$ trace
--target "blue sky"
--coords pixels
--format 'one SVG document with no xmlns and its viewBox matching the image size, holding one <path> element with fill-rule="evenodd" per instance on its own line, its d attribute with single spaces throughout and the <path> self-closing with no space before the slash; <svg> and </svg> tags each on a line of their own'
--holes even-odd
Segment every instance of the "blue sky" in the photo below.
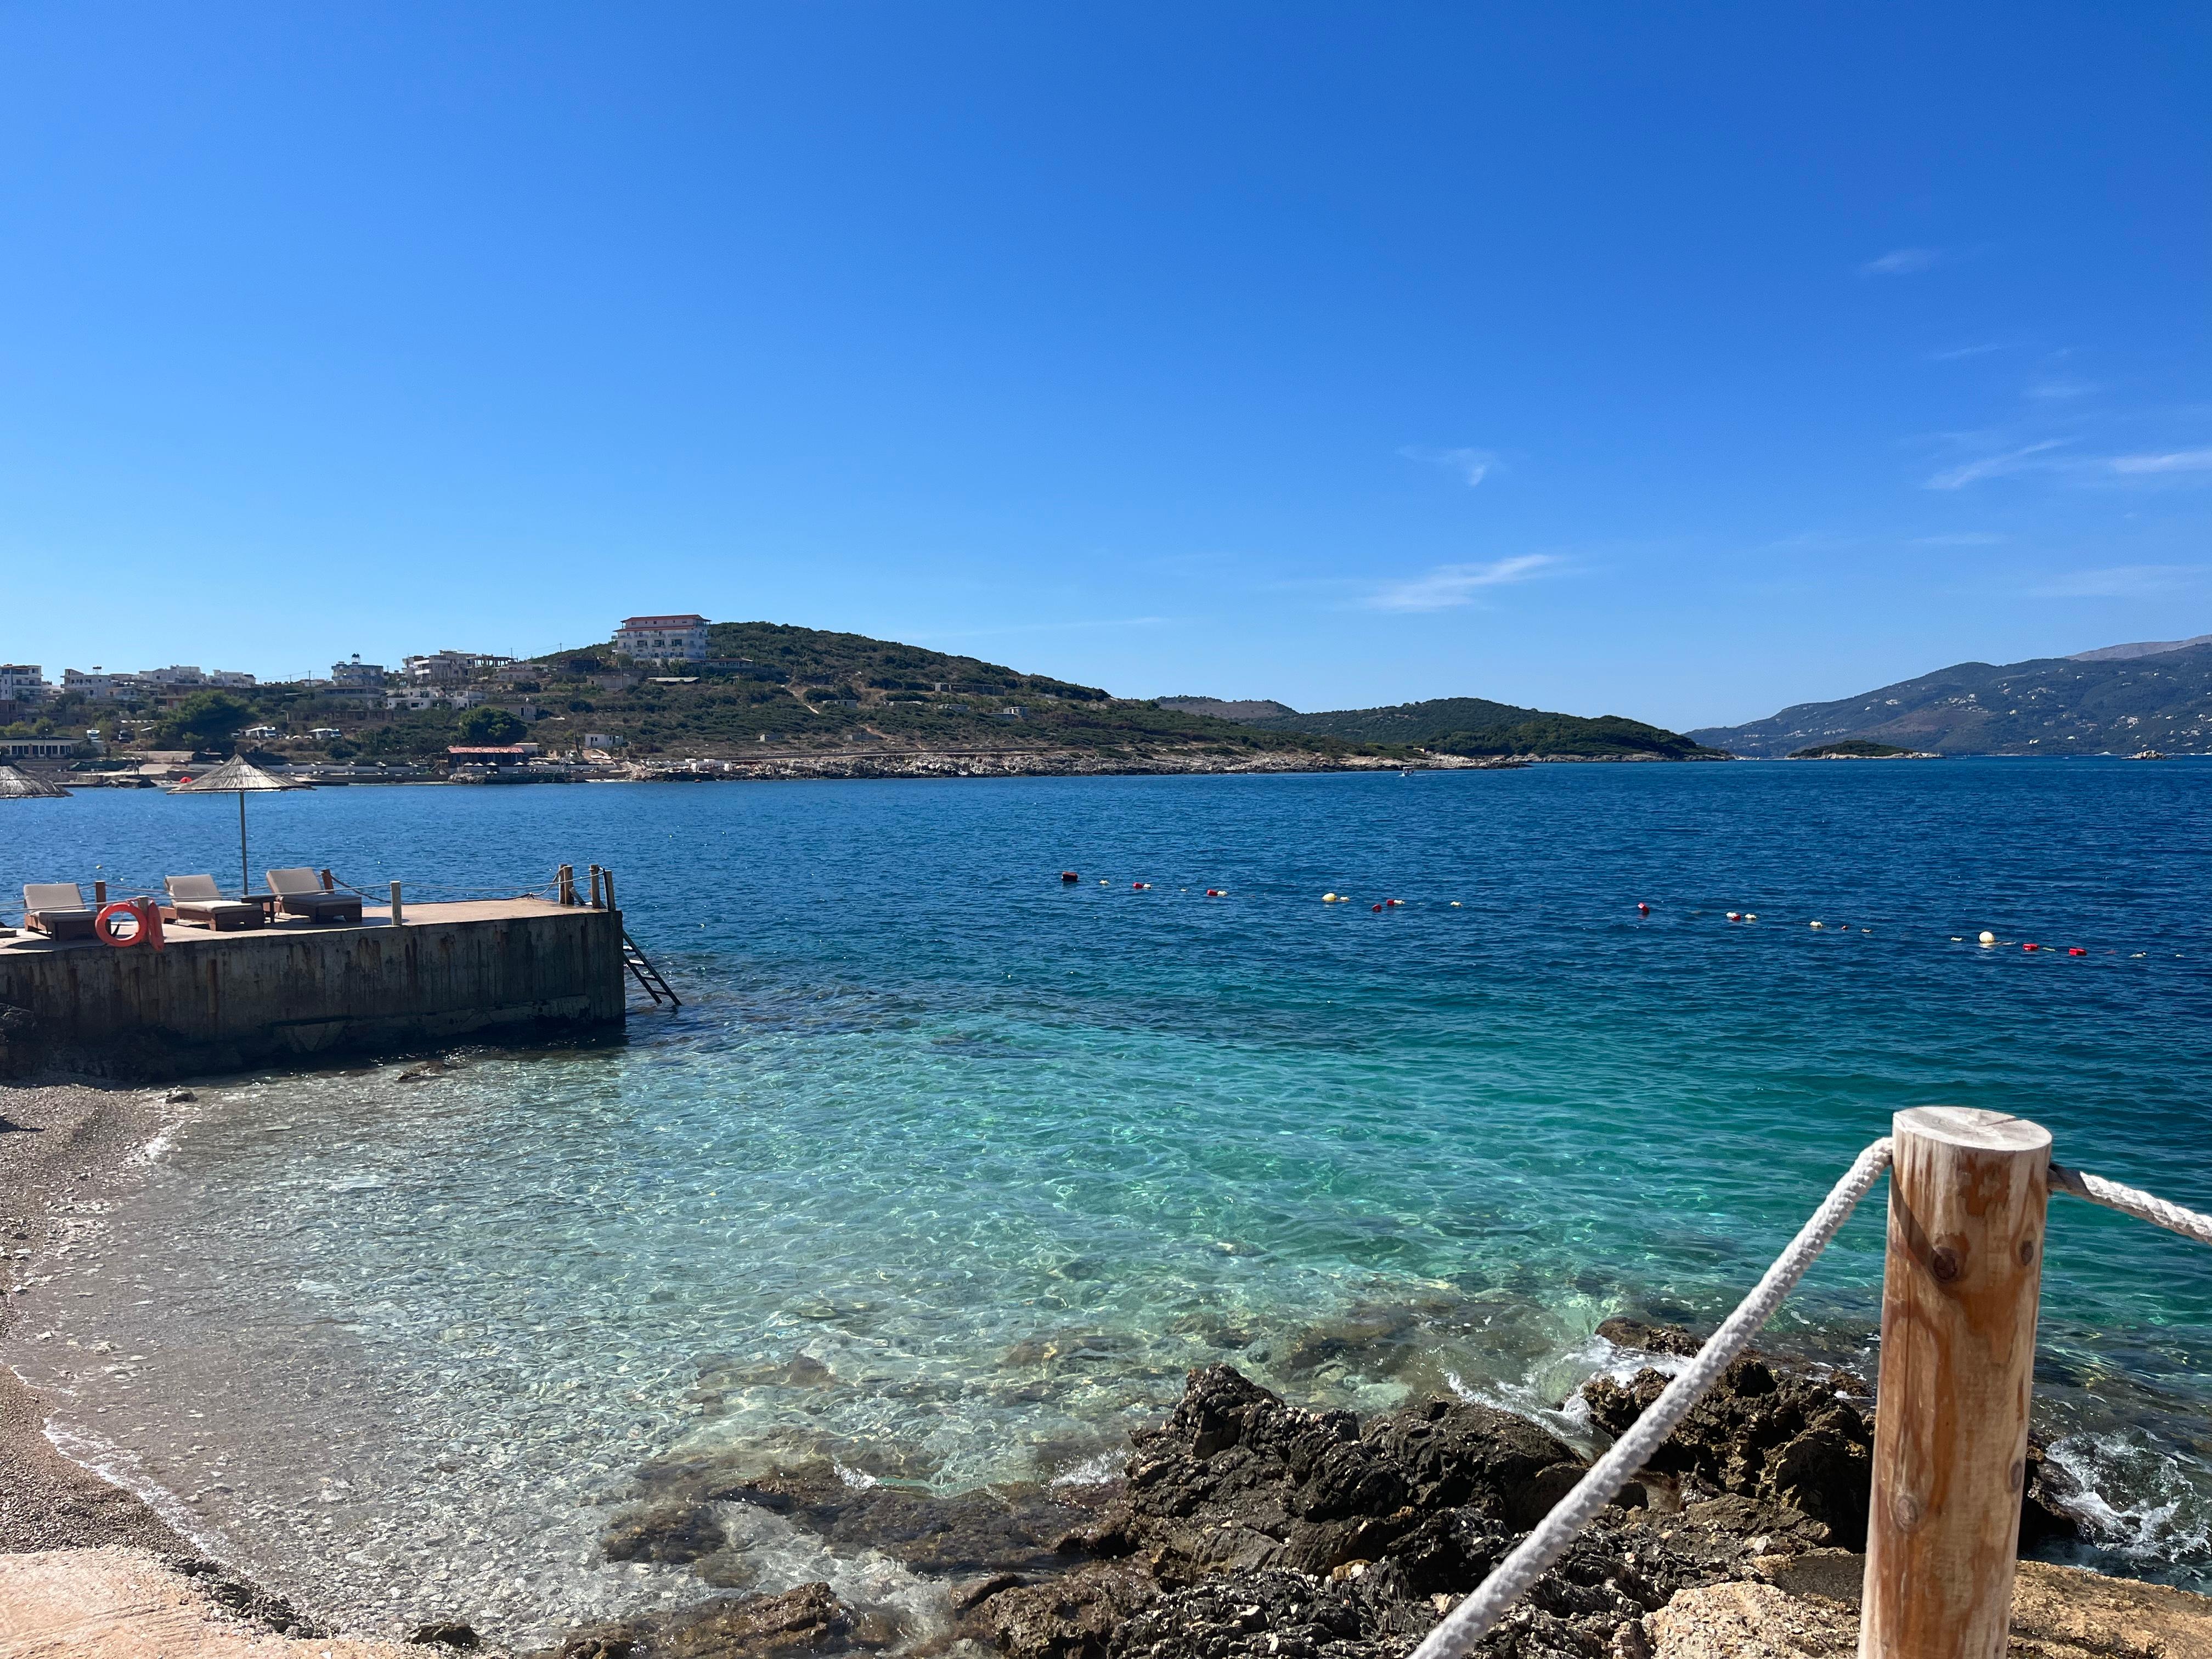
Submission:
<svg viewBox="0 0 2212 1659">
<path fill-rule="evenodd" d="M 2212 382 L 2206 375 L 2212 58 L 2202 7 L 1318 6 L 186 6 L 13 4 L 0 13 L 0 659 L 89 668 L 189 662 L 287 675 L 447 646 L 526 653 L 605 636 L 624 613 L 686 609 L 899 637 L 1142 695 L 1199 691 L 1331 708 L 1459 694 L 1683 726 L 1751 718 L 1970 658 L 1998 661 L 2212 630 Z"/>
</svg>

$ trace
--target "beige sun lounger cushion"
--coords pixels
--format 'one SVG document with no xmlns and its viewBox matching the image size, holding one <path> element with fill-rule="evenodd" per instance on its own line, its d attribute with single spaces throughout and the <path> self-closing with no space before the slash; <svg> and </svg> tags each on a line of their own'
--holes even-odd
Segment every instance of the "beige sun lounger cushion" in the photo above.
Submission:
<svg viewBox="0 0 2212 1659">
<path fill-rule="evenodd" d="M 264 871 L 270 890 L 277 895 L 286 914 L 309 916 L 315 919 L 342 918 L 360 921 L 362 901 L 357 895 L 333 893 L 324 889 L 319 874 L 310 867 Z"/>
<path fill-rule="evenodd" d="M 73 883 L 27 884 L 23 888 L 27 927 L 52 937 L 93 936 L 94 912 L 86 906 L 80 888 Z"/>
<path fill-rule="evenodd" d="M 225 898 L 211 874 L 165 877 L 165 886 L 179 921 L 201 922 L 217 932 L 259 926 L 263 921 L 260 904 Z"/>
</svg>

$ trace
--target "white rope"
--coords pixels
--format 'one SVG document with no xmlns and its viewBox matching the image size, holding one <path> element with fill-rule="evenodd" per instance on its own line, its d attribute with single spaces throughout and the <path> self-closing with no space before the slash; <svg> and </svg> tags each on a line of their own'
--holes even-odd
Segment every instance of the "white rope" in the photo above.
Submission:
<svg viewBox="0 0 2212 1659">
<path fill-rule="evenodd" d="M 1491 1632 L 1505 1613 L 1649 1460 L 1763 1327 L 1891 1162 L 1892 1141 L 1886 1136 L 1867 1146 L 1752 1291 L 1653 1403 L 1509 1556 L 1424 1639 L 1411 1659 L 1458 1659 Z"/>
<path fill-rule="evenodd" d="M 2052 1183 L 2075 1196 L 2128 1213 L 2208 1244 L 2212 1243 L 2212 1218 L 2172 1204 L 2155 1196 L 2053 1162 L 2049 1167 Z"/>
</svg>

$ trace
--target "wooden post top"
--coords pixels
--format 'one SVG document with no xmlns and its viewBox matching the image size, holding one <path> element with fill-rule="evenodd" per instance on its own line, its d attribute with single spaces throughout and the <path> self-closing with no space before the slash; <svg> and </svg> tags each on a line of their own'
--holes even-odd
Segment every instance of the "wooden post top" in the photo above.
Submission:
<svg viewBox="0 0 2212 1659">
<path fill-rule="evenodd" d="M 2051 1144 L 2051 1133 L 2039 1124 L 2010 1114 L 1981 1109 L 1943 1106 L 1929 1106 L 1907 1109 L 1893 1115 L 1893 1135 L 1936 1141 L 1966 1151 L 2011 1153 L 2047 1151 Z"/>
</svg>

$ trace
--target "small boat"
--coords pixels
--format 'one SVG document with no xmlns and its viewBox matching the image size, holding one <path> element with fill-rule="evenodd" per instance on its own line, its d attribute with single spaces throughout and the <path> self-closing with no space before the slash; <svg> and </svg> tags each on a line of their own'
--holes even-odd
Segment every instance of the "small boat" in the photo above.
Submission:
<svg viewBox="0 0 2212 1659">
<path fill-rule="evenodd" d="M 2165 753 L 2154 750 L 2144 750 L 2135 754 L 2130 758 L 2141 761 L 2155 761 L 2168 758 Z"/>
</svg>

